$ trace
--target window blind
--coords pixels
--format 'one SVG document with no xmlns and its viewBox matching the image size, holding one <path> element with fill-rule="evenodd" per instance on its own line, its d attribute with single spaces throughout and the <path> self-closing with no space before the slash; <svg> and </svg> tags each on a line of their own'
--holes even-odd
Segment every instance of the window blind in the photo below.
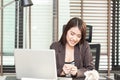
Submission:
<svg viewBox="0 0 120 80">
<path fill-rule="evenodd" d="M 3 53 L 2 51 L 3 55 L 3 59 L 2 57 L 3 61 L 2 59 L 3 63 L 3 72 L 8 72 L 8 68 L 5 67 L 7 66 L 11 66 L 12 65 L 13 67 L 14 63 L 13 58 L 13 53 L 15 42 L 14 44 L 15 38 L 14 34 L 15 36 L 15 3 L 12 3 L 8 5 L 4 7 L 3 7 L 2 11 L 3 9 L 3 14 L 0 14 L 1 19 L 0 20 L 1 22 L 3 17 L 3 23 L 0 22 L 0 26 L 1 25 L 4 27 L 0 30 L 2 30 L 0 34 L 3 36 L 2 47 L 3 47 L 2 49 Z M 3 6 L 7 4 L 13 0 L 2 0 L 0 4 L 3 4 Z"/>
<path fill-rule="evenodd" d="M 119 18 L 120 12 L 120 1 L 118 0 L 112 0 L 111 3 L 112 6 L 111 11 L 112 12 L 111 15 L 112 19 L 111 23 L 112 27 L 112 69 L 115 70 L 119 70 L 120 68 L 120 43 L 119 45 L 120 41 L 120 26 L 119 28 L 120 22 L 120 16 Z"/>
<path fill-rule="evenodd" d="M 15 3 L 14 3 L 10 5 L 5 7 L 3 10 L 3 19 L 4 17 L 3 22 L 3 51 L 4 55 L 13 55 L 14 46 L 14 42 L 15 36 L 14 37 L 15 32 L 14 34 L 15 30 L 14 27 L 15 29 L 15 15 L 14 17 L 15 13 Z M 10 2 L 10 0 L 4 0 L 3 4 L 4 2 L 3 6 L 4 5 Z"/>
<path fill-rule="evenodd" d="M 59 30 L 57 31 L 59 31 L 58 35 L 58 39 L 60 39 L 61 35 L 63 31 L 62 31 L 63 29 L 63 25 L 67 24 L 67 23 L 70 18 L 70 7 L 69 0 L 59 0 L 58 4 L 59 2 L 58 6 L 59 4 L 58 13 L 59 18 L 57 19 L 59 19 L 58 22 L 59 23 L 58 26 L 59 26 Z"/>
<path fill-rule="evenodd" d="M 34 5 L 31 7 L 31 48 L 36 49 L 47 49 L 45 48 L 49 49 L 50 43 L 51 45 L 53 38 L 52 40 L 53 33 L 52 35 L 53 29 L 53 0 L 32 0 Z M 27 30 L 29 30 L 28 27 Z"/>
</svg>

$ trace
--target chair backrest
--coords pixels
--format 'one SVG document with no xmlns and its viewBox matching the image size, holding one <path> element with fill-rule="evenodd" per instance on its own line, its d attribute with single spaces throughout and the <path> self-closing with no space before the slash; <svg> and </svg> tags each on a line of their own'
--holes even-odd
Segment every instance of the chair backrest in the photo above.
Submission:
<svg viewBox="0 0 120 80">
<path fill-rule="evenodd" d="M 99 67 L 100 55 L 100 48 L 101 50 L 100 44 L 94 43 L 89 43 L 91 49 L 91 53 L 92 53 L 95 67 L 96 70 L 99 71 Z"/>
<path fill-rule="evenodd" d="M 90 25 L 86 25 L 86 41 L 91 42 L 92 40 L 92 26 Z M 66 26 L 67 25 L 63 25 L 63 32 L 64 30 Z"/>
<path fill-rule="evenodd" d="M 91 42 L 92 42 L 92 26 L 90 25 L 86 25 L 86 41 Z"/>
</svg>

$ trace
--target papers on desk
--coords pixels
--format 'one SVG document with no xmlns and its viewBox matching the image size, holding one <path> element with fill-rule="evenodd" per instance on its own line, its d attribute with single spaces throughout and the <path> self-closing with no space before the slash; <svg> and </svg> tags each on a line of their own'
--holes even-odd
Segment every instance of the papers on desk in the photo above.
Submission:
<svg viewBox="0 0 120 80">
<path fill-rule="evenodd" d="M 6 76 L 0 76 L 0 80 L 6 80 Z"/>
<path fill-rule="evenodd" d="M 58 80 L 72 80 L 72 78 L 60 77 L 58 77 Z"/>
<path fill-rule="evenodd" d="M 98 71 L 93 69 L 94 70 L 87 71 L 83 74 L 86 76 L 85 80 L 99 80 L 99 75 Z"/>
</svg>

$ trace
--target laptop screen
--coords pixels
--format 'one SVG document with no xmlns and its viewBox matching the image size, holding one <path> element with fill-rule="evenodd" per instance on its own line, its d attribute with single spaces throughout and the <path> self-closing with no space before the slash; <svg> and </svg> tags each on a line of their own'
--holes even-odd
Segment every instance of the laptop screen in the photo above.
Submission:
<svg viewBox="0 0 120 80">
<path fill-rule="evenodd" d="M 24 49 L 15 49 L 14 51 L 15 63 L 16 73 L 16 77 L 17 79 L 26 78 L 24 77 L 29 78 L 33 78 L 48 79 L 57 79 L 56 63 L 55 52 L 54 50 L 40 50 Z"/>
</svg>

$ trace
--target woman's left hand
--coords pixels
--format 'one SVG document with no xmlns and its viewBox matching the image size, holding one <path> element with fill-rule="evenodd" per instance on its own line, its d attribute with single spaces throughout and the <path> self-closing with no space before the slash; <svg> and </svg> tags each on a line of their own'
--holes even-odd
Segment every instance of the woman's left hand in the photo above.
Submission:
<svg viewBox="0 0 120 80">
<path fill-rule="evenodd" d="M 73 65 L 71 68 L 71 72 L 70 70 L 71 75 L 75 76 L 77 73 L 77 67 Z"/>
</svg>

